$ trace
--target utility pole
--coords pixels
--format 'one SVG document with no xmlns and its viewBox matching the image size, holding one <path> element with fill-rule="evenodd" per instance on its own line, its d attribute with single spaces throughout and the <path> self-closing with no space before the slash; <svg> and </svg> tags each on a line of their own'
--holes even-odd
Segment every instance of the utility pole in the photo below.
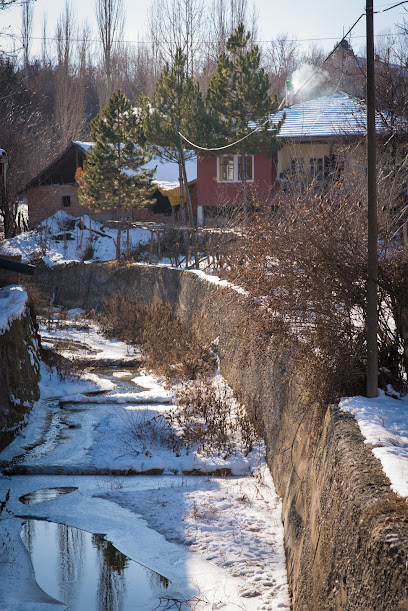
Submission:
<svg viewBox="0 0 408 611">
<path fill-rule="evenodd" d="M 176 119 L 176 126 L 178 138 L 178 144 L 180 157 L 182 164 L 182 171 L 184 184 L 186 192 L 189 223 L 191 230 L 191 235 L 193 247 L 194 256 L 195 260 L 195 268 L 198 269 L 199 267 L 199 260 L 197 243 L 196 232 L 194 221 L 191 198 L 188 185 L 185 163 L 184 153 L 180 134 L 179 121 L 180 120 Z"/>
<path fill-rule="evenodd" d="M 378 321 L 378 299 L 377 292 L 378 270 L 377 240 L 378 236 L 377 219 L 377 188 L 376 165 L 376 114 L 375 91 L 374 48 L 373 0 L 366 0 L 366 35 L 367 57 L 367 81 L 366 85 L 367 93 L 367 186 L 368 208 L 368 242 L 367 265 L 367 313 L 366 317 L 367 333 L 367 366 L 366 370 L 367 382 L 367 398 L 373 398 L 378 396 L 378 347 L 377 343 Z"/>
<path fill-rule="evenodd" d="M 3 218 L 3 222 L 4 230 L 5 237 L 9 237 L 10 221 L 10 212 L 8 206 L 7 181 L 8 155 L 4 149 L 0 149 L 0 165 L 1 181 L 0 204 L 0 210 L 2 214 Z"/>
</svg>

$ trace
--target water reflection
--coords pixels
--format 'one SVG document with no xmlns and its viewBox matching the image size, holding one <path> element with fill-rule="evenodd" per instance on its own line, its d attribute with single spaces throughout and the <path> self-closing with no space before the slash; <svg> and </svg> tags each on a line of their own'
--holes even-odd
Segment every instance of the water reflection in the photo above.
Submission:
<svg viewBox="0 0 408 611">
<path fill-rule="evenodd" d="M 128 565 L 128 558 L 121 553 L 109 542 L 104 539 L 103 536 L 97 534 L 93 536 L 93 543 L 99 551 L 100 575 L 98 586 L 98 609 L 115 609 L 122 610 L 124 597 L 126 592 L 126 582 L 124 576 L 124 571 Z"/>
<path fill-rule="evenodd" d="M 119 551 L 101 535 L 96 535 L 65 525 L 30 519 L 26 521 L 22 531 L 22 539 L 30 553 L 38 585 L 51 596 L 66 603 L 71 611 L 135 611 L 139 609 L 148 609 L 154 599 L 158 600 L 170 583 L 166 578 L 133 561 Z"/>
<path fill-rule="evenodd" d="M 36 490 L 20 497 L 19 500 L 24 504 L 29 505 L 38 503 L 54 499 L 58 497 L 72 492 L 78 489 L 75 487 L 55 487 L 53 488 L 48 488 Z"/>
</svg>

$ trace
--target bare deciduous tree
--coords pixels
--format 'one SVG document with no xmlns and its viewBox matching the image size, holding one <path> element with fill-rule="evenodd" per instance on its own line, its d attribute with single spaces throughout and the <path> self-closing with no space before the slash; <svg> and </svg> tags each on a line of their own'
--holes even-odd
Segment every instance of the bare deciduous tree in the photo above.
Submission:
<svg viewBox="0 0 408 611">
<path fill-rule="evenodd" d="M 28 80 L 29 54 L 32 40 L 33 16 L 33 3 L 27 2 L 22 5 L 22 22 L 21 33 L 23 52 L 23 58 L 25 78 L 27 84 Z"/>
<path fill-rule="evenodd" d="M 51 61 L 49 49 L 48 39 L 47 22 L 47 17 L 45 12 L 42 19 L 42 27 L 41 50 L 41 63 L 43 67 L 48 67 L 51 65 Z"/>
<path fill-rule="evenodd" d="M 271 90 L 275 92 L 279 92 L 280 96 L 284 95 L 285 89 L 285 81 L 289 79 L 298 66 L 299 49 L 296 41 L 289 39 L 288 34 L 280 34 L 266 46 L 264 52 L 266 68 L 271 82 Z"/>
<path fill-rule="evenodd" d="M 219 55 L 225 50 L 227 41 L 232 32 L 236 29 L 239 24 L 243 23 L 246 30 L 252 33 L 250 44 L 251 46 L 258 36 L 257 16 L 254 4 L 248 6 L 248 0 L 212 0 L 211 6 L 208 10 L 207 21 L 209 26 L 205 36 L 206 43 L 203 49 L 202 66 L 202 72 L 200 76 L 200 83 L 203 91 L 206 92 L 210 78 L 214 74 Z"/>
<path fill-rule="evenodd" d="M 187 69 L 190 76 L 196 76 L 199 59 L 204 33 L 203 23 L 204 9 L 204 0 L 154 0 L 148 12 L 148 32 L 159 61 L 157 68 L 159 74 L 165 62 L 172 63 L 177 49 L 181 49 L 187 60 Z"/>
<path fill-rule="evenodd" d="M 102 46 L 102 73 L 98 89 L 99 102 L 100 108 L 104 108 L 113 91 L 117 89 L 119 83 L 115 81 L 115 61 L 117 64 L 117 55 L 119 50 L 120 42 L 123 36 L 125 19 L 124 12 L 123 0 L 95 0 L 96 16 L 99 36 Z"/>
<path fill-rule="evenodd" d="M 86 25 L 81 33 L 82 43 L 77 49 L 73 44 L 76 27 L 70 6 L 67 2 L 64 12 L 60 17 L 57 24 L 56 39 L 57 63 L 55 74 L 55 99 L 54 103 L 56 124 L 61 143 L 65 148 L 71 140 L 80 137 L 84 125 L 85 89 L 85 71 L 89 34 Z M 78 51 L 79 55 L 78 62 L 74 62 L 74 52 Z"/>
</svg>

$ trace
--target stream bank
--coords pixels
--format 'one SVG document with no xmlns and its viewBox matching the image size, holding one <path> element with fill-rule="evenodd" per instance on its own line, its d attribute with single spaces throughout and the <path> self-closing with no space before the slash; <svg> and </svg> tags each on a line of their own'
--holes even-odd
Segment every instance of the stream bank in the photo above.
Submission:
<svg viewBox="0 0 408 611">
<path fill-rule="evenodd" d="M 404 499 L 393 492 L 379 462 L 365 443 L 354 417 L 335 406 L 328 406 L 322 426 L 316 431 L 314 414 L 305 408 L 303 402 L 302 381 L 295 371 L 291 371 L 290 353 L 277 354 L 266 345 L 247 344 L 252 330 L 242 324 L 247 297 L 234 289 L 198 273 L 159 267 L 110 263 L 73 264 L 39 270 L 37 281 L 39 287 L 66 307 L 96 308 L 102 300 L 118 291 L 144 303 L 159 299 L 169 304 L 184 322 L 191 325 L 202 342 L 209 343 L 218 337 L 221 373 L 248 409 L 254 424 L 264 429 L 268 462 L 278 494 L 282 497 L 288 576 L 294 609 L 309 611 L 321 610 L 401 611 L 408 608 L 407 579 L 408 507 Z"/>
<path fill-rule="evenodd" d="M 0 289 L 0 432 L 0 452 L 12 440 L 16 432 L 23 424 L 35 401 L 39 399 L 40 360 L 39 353 L 39 338 L 33 309 L 27 294 L 22 287 L 15 285 L 8 285 Z"/>
<path fill-rule="evenodd" d="M 0 524 L 0 561 L 2 569 L 0 584 L 0 608 L 10 611 L 56 611 L 66 607 L 91 611 L 151 611 L 155 608 L 205 611 L 238 608 L 248 611 L 271 611 L 290 608 L 283 543 L 280 502 L 265 464 L 262 444 L 250 454 L 237 450 L 229 457 L 213 453 L 204 453 L 193 447 L 172 449 L 163 413 L 176 407 L 171 402 L 172 391 L 160 380 L 134 367 L 138 352 L 119 341 L 106 339 L 98 333 L 97 325 L 74 312 L 53 311 L 57 324 L 39 320 L 42 343 L 58 345 L 65 355 L 70 349 L 81 364 L 85 355 L 93 361 L 92 372 L 75 379 L 58 377 L 55 371 L 41 365 L 41 398 L 32 408 L 26 425 L 0 455 L 0 494 L 2 513 Z M 126 597 L 124 575 L 131 560 L 149 568 L 146 574 L 154 589 L 145 587 L 135 599 Z M 84 575 L 85 556 L 95 568 L 87 578 L 81 579 L 79 588 L 88 601 L 86 607 L 77 598 L 76 575 Z M 211 476 L 218 466 L 227 467 L 234 476 Z M 185 472 L 200 472 L 201 476 L 184 476 Z M 160 469 L 161 475 L 149 475 L 153 469 Z"/>
</svg>

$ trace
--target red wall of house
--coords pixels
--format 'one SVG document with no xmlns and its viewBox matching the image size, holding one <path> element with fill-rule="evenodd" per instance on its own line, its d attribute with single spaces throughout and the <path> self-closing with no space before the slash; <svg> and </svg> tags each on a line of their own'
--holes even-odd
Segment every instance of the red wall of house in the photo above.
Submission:
<svg viewBox="0 0 408 611">
<path fill-rule="evenodd" d="M 217 158 L 214 156 L 207 155 L 198 157 L 197 164 L 197 203 L 201 206 L 212 206 L 233 205 L 241 202 L 241 183 L 218 183 L 217 178 Z M 277 155 L 271 156 L 266 153 L 259 153 L 254 156 L 254 182 L 247 183 L 248 192 L 256 191 L 257 195 L 262 198 L 267 202 L 272 199 L 272 193 L 276 187 L 276 183 Z"/>
</svg>

